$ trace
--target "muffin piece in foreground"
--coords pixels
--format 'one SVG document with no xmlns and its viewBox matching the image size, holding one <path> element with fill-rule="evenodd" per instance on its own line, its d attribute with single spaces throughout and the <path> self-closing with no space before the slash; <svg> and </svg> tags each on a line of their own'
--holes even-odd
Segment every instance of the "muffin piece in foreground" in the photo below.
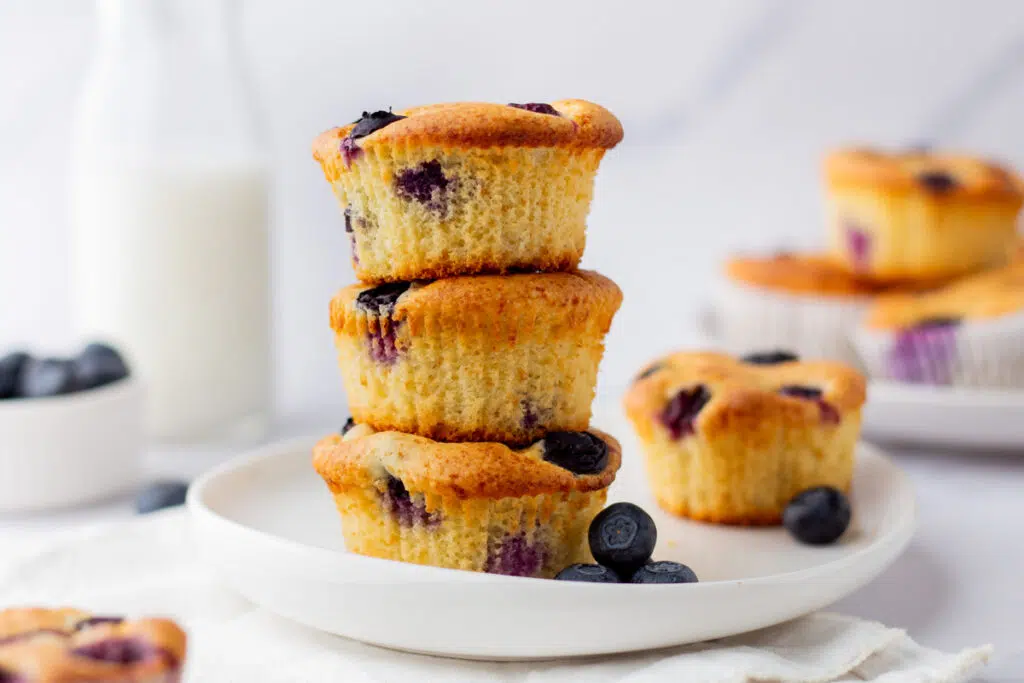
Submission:
<svg viewBox="0 0 1024 683">
<path fill-rule="evenodd" d="M 625 408 L 645 453 L 650 484 L 660 505 L 671 513 L 703 521 L 731 524 L 760 525 L 780 523 L 785 505 L 800 491 L 816 486 L 831 486 L 847 492 L 851 480 L 865 394 L 865 379 L 853 369 L 840 363 L 791 361 L 766 356 L 757 363 L 744 362 L 722 353 L 676 353 L 651 364 L 641 373 L 625 397 Z"/>
<path fill-rule="evenodd" d="M 394 283 L 380 286 L 354 285 L 343 289 L 331 303 L 331 321 L 336 337 L 340 367 L 353 418 L 380 431 L 393 430 L 448 441 L 496 441 L 506 443 L 530 443 L 552 430 L 580 431 L 588 428 L 598 366 L 603 353 L 603 339 L 621 302 L 621 292 L 611 280 L 589 270 L 572 273 L 522 274 L 503 276 L 466 276 L 424 283 Z"/>
<path fill-rule="evenodd" d="M 730 353 L 745 354 L 768 348 L 788 349 L 803 357 L 836 360 L 860 365 L 850 338 L 874 296 L 883 289 L 851 274 L 825 255 L 781 253 L 772 256 L 731 258 L 725 265 L 724 278 L 715 291 L 711 334 L 715 343 Z"/>
<path fill-rule="evenodd" d="M 585 222 L 591 201 L 594 177 L 604 153 L 623 138 L 621 123 L 601 106 L 579 100 L 565 100 L 547 104 L 450 103 L 418 107 L 398 112 L 367 112 L 355 123 L 320 134 L 312 149 L 342 206 L 346 231 L 350 234 L 354 270 L 359 280 L 374 283 L 438 278 L 485 272 L 502 273 L 514 270 L 574 270 L 585 248 Z"/>
<path fill-rule="evenodd" d="M 865 149 L 848 149 L 831 153 L 825 163 L 831 253 L 849 270 L 880 281 L 920 279 L 935 280 L 963 275 L 1005 263 L 1014 243 L 1017 217 L 1024 199 L 1024 185 L 1015 172 L 974 157 L 920 152 L 889 153 Z"/>
<path fill-rule="evenodd" d="M 117 617 L 96 616 L 74 609 L 17 608 L 0 611 L 0 681 L 16 683 L 176 683 L 180 681 L 186 654 L 186 635 L 175 623 L 165 619 L 142 619 L 130 621 Z"/>
<path fill-rule="evenodd" d="M 855 336 L 858 350 L 871 377 L 909 383 L 973 387 L 1024 388 L 1024 261 L 960 280 L 940 290 L 924 295 L 894 295 L 880 298 L 868 312 L 863 325 Z"/>
<path fill-rule="evenodd" d="M 325 438 L 314 449 L 314 466 L 330 489 L 341 517 L 346 548 L 359 554 L 432 566 L 508 575 L 550 578 L 569 564 L 592 561 L 586 541 L 590 521 L 604 506 L 607 490 L 620 466 L 621 452 L 617 440 L 599 431 L 555 432 L 519 451 L 499 443 L 444 443 L 396 432 L 377 432 L 365 425 L 358 425 L 344 435 Z"/>
</svg>

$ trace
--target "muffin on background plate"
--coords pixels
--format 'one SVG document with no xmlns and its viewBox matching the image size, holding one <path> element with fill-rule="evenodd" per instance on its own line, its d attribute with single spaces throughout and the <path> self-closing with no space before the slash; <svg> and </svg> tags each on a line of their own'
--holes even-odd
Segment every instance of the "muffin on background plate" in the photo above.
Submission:
<svg viewBox="0 0 1024 683">
<path fill-rule="evenodd" d="M 731 353 L 743 354 L 766 348 L 781 348 L 791 350 L 805 358 L 837 360 L 860 365 L 850 337 L 879 288 L 845 271 L 826 256 L 818 254 L 781 253 L 765 257 L 735 257 L 726 262 L 723 279 L 714 293 L 709 331 L 716 345 Z"/>
<path fill-rule="evenodd" d="M 314 449 L 314 467 L 330 488 L 342 521 L 346 546 L 350 551 L 369 556 L 440 567 L 509 575 L 550 578 L 569 564 L 591 561 L 587 540 L 589 524 L 603 506 L 622 459 L 618 441 L 601 431 L 553 432 L 531 445 L 518 450 L 500 443 L 444 443 L 397 432 L 376 432 L 367 425 L 356 425 L 343 435 L 325 438 Z"/>
<path fill-rule="evenodd" d="M 816 486 L 831 486 L 846 492 L 850 486 L 866 388 L 863 376 L 848 366 L 832 362 L 802 362 L 785 353 L 760 354 L 744 360 L 720 353 L 682 352 L 657 360 L 641 372 L 624 398 L 625 410 L 637 433 L 645 457 L 649 481 L 659 505 L 673 514 L 708 522 L 744 525 L 780 524 L 785 506 L 797 493 Z"/>
<path fill-rule="evenodd" d="M 857 348 L 872 378 L 916 384 L 986 388 L 1024 388 L 1024 261 L 1006 267 L 959 280 L 937 291 L 918 295 L 893 295 L 880 298 L 869 310 L 855 337 Z"/>
<path fill-rule="evenodd" d="M 963 275 L 1005 264 L 1016 237 L 1016 222 L 1024 197 L 1024 184 L 1013 171 L 975 157 L 915 151 L 892 153 L 868 149 L 845 149 L 828 154 L 824 167 L 831 254 L 848 270 L 880 282 L 924 280 L 934 281 Z"/>
<path fill-rule="evenodd" d="M 565 273 L 465 276 L 431 282 L 354 285 L 343 289 L 331 302 L 331 323 L 335 332 L 341 371 L 353 418 L 380 431 L 394 430 L 446 441 L 496 441 L 506 443 L 530 443 L 552 430 L 579 431 L 588 428 L 599 363 L 604 349 L 604 339 L 622 299 L 621 291 L 611 280 L 591 271 Z"/>
<path fill-rule="evenodd" d="M 381 111 L 365 114 L 355 123 L 325 132 L 314 141 L 313 153 L 341 204 L 352 243 L 354 268 L 358 280 L 375 283 L 439 278 L 484 272 L 501 273 L 517 270 L 572 270 L 577 266 L 584 250 L 586 221 L 592 195 L 594 178 L 603 155 L 624 137 L 620 122 L 605 108 L 580 100 L 563 100 L 548 104 L 451 103 L 416 107 L 396 113 Z"/>
<path fill-rule="evenodd" d="M 0 611 L 0 681 L 71 683 L 177 683 L 181 678 L 186 652 L 186 634 L 173 622 L 166 619 L 149 619 L 127 620 L 119 617 L 95 616 L 77 609 L 13 608 Z"/>
</svg>

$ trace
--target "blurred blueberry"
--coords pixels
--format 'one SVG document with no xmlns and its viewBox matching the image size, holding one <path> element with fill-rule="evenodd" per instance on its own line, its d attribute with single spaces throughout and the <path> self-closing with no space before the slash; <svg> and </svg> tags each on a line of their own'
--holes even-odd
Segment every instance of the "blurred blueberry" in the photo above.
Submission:
<svg viewBox="0 0 1024 683">
<path fill-rule="evenodd" d="M 90 389 L 100 387 L 123 379 L 129 375 L 128 367 L 119 352 L 110 346 L 100 343 L 92 343 L 85 347 L 81 353 L 74 359 L 76 378 L 80 389 Z"/>
<path fill-rule="evenodd" d="M 31 358 L 27 353 L 19 351 L 8 354 L 0 359 L 0 399 L 14 398 L 17 394 L 19 379 L 24 366 Z"/>
<path fill-rule="evenodd" d="M 184 504 L 189 486 L 187 482 L 168 480 L 154 482 L 147 486 L 138 493 L 135 499 L 135 509 L 138 514 L 146 514 L 170 507 L 175 507 Z"/>
<path fill-rule="evenodd" d="M 17 397 L 34 398 L 55 396 L 70 393 L 77 389 L 77 383 L 73 363 L 68 360 L 55 358 L 37 359 L 32 358 L 25 362 L 18 379 Z"/>
</svg>

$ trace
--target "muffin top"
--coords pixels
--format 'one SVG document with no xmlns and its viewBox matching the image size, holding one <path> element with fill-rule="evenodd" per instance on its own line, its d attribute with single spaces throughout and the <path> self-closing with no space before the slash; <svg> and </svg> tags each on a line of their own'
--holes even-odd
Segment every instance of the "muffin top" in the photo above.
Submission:
<svg viewBox="0 0 1024 683">
<path fill-rule="evenodd" d="M 99 617 L 74 609 L 17 608 L 0 611 L 0 680 L 65 682 L 92 681 L 103 683 L 113 680 L 124 682 L 150 680 L 163 673 L 178 669 L 185 658 L 186 636 L 173 622 L 163 619 L 145 619 L 129 621 L 113 617 Z"/>
<path fill-rule="evenodd" d="M 1013 171 L 994 162 L 967 155 L 916 150 L 895 152 L 860 147 L 835 150 L 826 157 L 824 168 L 826 180 L 832 186 L 849 186 L 882 187 L 895 190 L 917 190 L 938 197 L 964 197 L 1012 200 L 1019 205 L 1024 197 L 1024 181 Z"/>
<path fill-rule="evenodd" d="M 625 410 L 643 439 L 652 439 L 658 431 L 674 441 L 692 435 L 710 438 L 727 433 L 740 433 L 747 439 L 772 438 L 779 426 L 835 426 L 847 414 L 859 410 L 865 401 L 866 385 L 864 377 L 854 369 L 840 363 L 819 361 L 805 362 L 785 353 L 762 354 L 745 360 L 715 352 L 679 352 L 656 361 L 640 373 L 625 397 Z"/>
<path fill-rule="evenodd" d="M 796 294 L 827 296 L 872 296 L 880 290 L 879 286 L 871 283 L 840 267 L 828 256 L 821 254 L 805 254 L 782 252 L 768 257 L 733 257 L 726 262 L 725 273 L 730 280 L 746 285 Z"/>
<path fill-rule="evenodd" d="M 411 335 L 441 333 L 463 335 L 477 333 L 489 334 L 514 342 L 508 334 L 525 335 L 537 332 L 547 334 L 586 331 L 605 334 L 622 300 L 621 290 L 609 279 L 593 271 L 577 271 L 568 273 L 529 273 L 500 276 L 494 275 L 462 276 L 433 281 L 379 285 L 354 284 L 341 290 L 333 299 L 330 306 L 331 326 L 337 332 L 351 335 L 373 333 L 382 325 L 401 325 Z"/>
<path fill-rule="evenodd" d="M 949 324 L 965 319 L 992 319 L 1019 312 L 1024 311 L 1024 260 L 1005 267 L 964 278 L 933 292 L 915 295 L 907 294 L 881 296 L 868 311 L 864 324 L 868 329 L 881 330 L 899 330 L 940 323 Z"/>
<path fill-rule="evenodd" d="M 407 490 L 446 497 L 495 499 L 577 491 L 586 492 L 605 488 L 611 484 L 621 463 L 621 447 L 613 437 L 594 429 L 584 432 L 551 432 L 543 439 L 521 449 L 499 443 L 447 443 L 398 432 L 376 432 L 368 425 L 357 425 L 343 435 L 327 437 L 315 446 L 313 462 L 315 469 L 335 492 L 351 488 L 376 487 L 383 491 L 391 480 L 398 479 Z"/>
<path fill-rule="evenodd" d="M 321 162 L 343 152 L 342 146 L 355 144 L 363 150 L 392 145 L 433 145 L 472 148 L 484 148 L 508 146 L 525 147 L 572 147 L 610 149 L 622 140 L 623 130 L 620 122 L 612 113 L 600 106 L 583 100 L 562 100 L 551 103 L 504 104 L 469 102 L 426 105 L 395 112 L 366 112 L 356 122 L 326 131 L 317 137 L 313 145 L 313 157 Z"/>
</svg>

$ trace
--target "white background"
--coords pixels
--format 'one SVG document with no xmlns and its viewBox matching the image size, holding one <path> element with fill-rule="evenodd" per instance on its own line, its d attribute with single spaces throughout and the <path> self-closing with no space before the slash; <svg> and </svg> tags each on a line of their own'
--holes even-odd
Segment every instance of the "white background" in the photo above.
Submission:
<svg viewBox="0 0 1024 683">
<path fill-rule="evenodd" d="M 1024 166 L 1024 4 L 1018 0 L 866 0 L 827 3 L 793 0 L 586 1 L 520 0 L 513 2 L 433 1 L 250 0 L 242 3 L 240 30 L 266 127 L 266 142 L 276 161 L 273 255 L 279 408 L 286 413 L 340 414 L 343 400 L 326 319 L 327 300 L 338 287 L 353 280 L 335 201 L 308 151 L 313 135 L 368 109 L 450 100 L 541 101 L 580 96 L 605 104 L 624 120 L 626 141 L 607 156 L 598 179 L 585 264 L 613 277 L 627 297 L 608 340 L 603 382 L 619 385 L 650 356 L 692 339 L 691 317 L 723 255 L 737 249 L 767 249 L 818 242 L 821 232 L 818 166 L 823 149 L 849 140 L 904 145 L 925 139 L 994 154 Z M 2 0 L 0 9 L 0 347 L 19 342 L 59 349 L 71 342 L 67 291 L 66 173 L 72 109 L 94 45 L 93 5 L 85 0 Z"/>
</svg>

